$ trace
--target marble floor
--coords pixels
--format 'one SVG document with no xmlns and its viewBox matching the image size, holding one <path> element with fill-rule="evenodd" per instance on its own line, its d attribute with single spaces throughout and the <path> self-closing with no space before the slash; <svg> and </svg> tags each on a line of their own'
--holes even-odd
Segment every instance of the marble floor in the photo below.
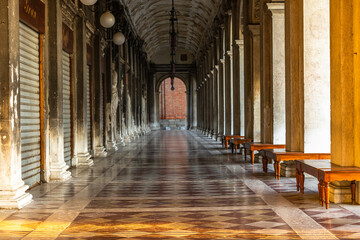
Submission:
<svg viewBox="0 0 360 240">
<path fill-rule="evenodd" d="M 262 166 L 259 162 L 253 166 L 240 155 L 234 156 L 227 150 L 222 149 L 220 144 L 196 132 L 178 131 L 163 131 L 151 133 L 122 148 L 117 152 L 106 158 L 96 159 L 93 167 L 72 169 L 72 179 L 64 183 L 43 184 L 30 190 L 34 197 L 34 202 L 19 211 L 0 210 L 0 239 L 120 239 L 138 240 L 153 239 L 171 240 L 176 239 L 343 239 L 360 239 L 360 206 L 331 204 L 329 211 L 319 206 L 317 195 L 317 182 L 307 178 L 305 194 L 296 193 L 295 179 L 283 177 L 280 181 L 274 180 L 272 167 L 267 174 L 262 172 Z"/>
</svg>

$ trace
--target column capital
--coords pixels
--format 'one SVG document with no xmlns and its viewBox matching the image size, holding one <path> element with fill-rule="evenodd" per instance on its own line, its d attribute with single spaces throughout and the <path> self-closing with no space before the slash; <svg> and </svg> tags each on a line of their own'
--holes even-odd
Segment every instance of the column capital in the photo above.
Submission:
<svg viewBox="0 0 360 240">
<path fill-rule="evenodd" d="M 220 59 L 220 62 L 223 64 L 225 64 L 225 59 Z"/>
<path fill-rule="evenodd" d="M 268 9 L 273 13 L 271 14 L 284 14 L 285 12 L 285 4 L 283 3 L 268 3 L 266 4 Z"/>
<path fill-rule="evenodd" d="M 230 57 L 234 56 L 233 55 L 233 54 L 232 50 L 228 50 L 230 51 L 227 51 L 227 55 Z"/>
<path fill-rule="evenodd" d="M 244 44 L 244 40 L 242 39 L 238 40 L 235 40 L 236 45 L 241 46 L 245 45 Z"/>
<path fill-rule="evenodd" d="M 219 65 L 216 65 L 214 66 L 217 71 L 219 70 Z"/>
<path fill-rule="evenodd" d="M 225 13 L 229 16 L 233 15 L 232 14 L 232 10 L 230 9 Z"/>
</svg>

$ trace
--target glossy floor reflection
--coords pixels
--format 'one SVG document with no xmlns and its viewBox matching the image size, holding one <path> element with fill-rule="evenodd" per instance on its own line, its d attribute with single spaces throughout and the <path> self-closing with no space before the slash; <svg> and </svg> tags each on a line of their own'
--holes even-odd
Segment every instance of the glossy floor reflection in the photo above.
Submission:
<svg viewBox="0 0 360 240">
<path fill-rule="evenodd" d="M 243 156 L 230 155 L 230 150 L 223 150 L 220 144 L 196 132 L 176 131 L 168 132 L 154 132 L 135 141 L 109 157 L 95 160 L 95 165 L 90 168 L 80 168 L 72 170 L 73 178 L 65 183 L 44 184 L 31 190 L 34 197 L 34 202 L 20 211 L 0 210 L 0 239 L 130 239 L 134 240 L 157 239 L 306 239 L 360 239 L 360 223 L 359 206 L 343 205 L 332 205 L 328 211 L 318 206 L 316 181 L 308 180 L 304 196 L 296 191 L 295 180 L 291 178 L 284 178 L 280 181 L 274 180 L 272 168 L 268 174 L 263 173 L 261 164 L 252 165 L 244 161 Z"/>
</svg>

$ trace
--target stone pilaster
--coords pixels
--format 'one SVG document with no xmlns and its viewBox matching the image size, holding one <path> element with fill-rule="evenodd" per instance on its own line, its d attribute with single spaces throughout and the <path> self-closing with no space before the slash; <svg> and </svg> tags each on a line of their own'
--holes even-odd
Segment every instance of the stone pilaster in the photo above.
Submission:
<svg viewBox="0 0 360 240">
<path fill-rule="evenodd" d="M 286 141 L 286 129 L 285 96 L 285 28 L 285 7 L 284 3 L 268 3 L 267 6 L 272 15 L 272 60 L 271 64 L 272 70 L 272 94 L 273 98 L 272 103 L 272 142 L 275 144 L 284 144 Z"/>
<path fill-rule="evenodd" d="M 104 139 L 103 134 L 104 130 L 104 126 L 101 122 L 102 118 L 101 118 L 100 114 L 102 114 L 101 108 L 103 108 L 103 102 L 101 98 L 103 98 L 103 93 L 104 91 L 102 82 L 103 80 L 101 74 L 101 66 L 102 64 L 101 59 L 102 59 L 101 55 L 102 51 L 101 42 L 101 36 L 97 34 L 94 40 L 94 89 L 99 89 L 96 91 L 94 91 L 94 101 L 93 106 L 94 106 L 93 110 L 94 114 L 94 147 L 95 145 L 94 153 L 95 157 L 107 157 L 107 152 L 104 146 Z"/>
<path fill-rule="evenodd" d="M 247 54 L 245 62 L 251 61 L 247 63 L 249 68 L 245 67 L 247 72 L 245 82 L 245 112 L 246 110 L 245 118 L 246 116 L 245 125 L 245 135 L 247 138 L 251 138 L 256 142 L 261 142 L 261 122 L 260 99 L 260 25 L 248 25 L 246 37 L 248 42 L 249 49 L 246 48 Z"/>
<path fill-rule="evenodd" d="M 240 40 L 236 40 L 236 45 L 238 46 L 239 50 L 239 68 L 240 74 L 239 78 L 240 84 L 240 135 L 244 136 L 245 134 L 245 100 L 244 93 L 245 95 L 244 88 L 244 44 L 244 40 L 242 39 Z"/>
<path fill-rule="evenodd" d="M 0 87 L 3 91 L 0 95 L 1 106 L 0 111 L 0 162 L 1 166 L 0 171 L 0 208 L 8 208 L 19 209 L 29 204 L 32 200 L 32 195 L 26 192 L 28 188 L 22 180 L 21 154 L 20 143 L 20 102 L 19 89 L 20 85 L 19 68 L 19 0 L 5 0 L 0 2 L 0 32 L 2 39 L 0 42 Z"/>
<path fill-rule="evenodd" d="M 62 40 L 62 18 L 61 3 L 58 1 L 51 1 L 46 3 L 45 17 L 47 26 L 46 29 L 46 60 L 47 66 L 45 67 L 46 83 L 46 95 L 48 99 L 46 106 L 48 117 L 46 129 L 47 142 L 51 146 L 47 152 L 46 150 L 46 163 L 43 170 L 44 172 L 44 180 L 49 182 L 58 181 L 65 181 L 71 178 L 71 173 L 67 170 L 69 166 L 67 166 L 64 160 L 64 142 L 63 119 L 63 87 L 62 50 L 63 43 Z"/>
<path fill-rule="evenodd" d="M 232 76 L 231 55 L 232 51 L 230 51 L 231 47 L 231 11 L 229 11 L 227 16 L 225 18 L 225 48 L 226 52 L 225 57 L 225 80 L 224 78 L 225 84 L 225 117 L 225 135 L 231 135 L 232 133 Z"/>
<path fill-rule="evenodd" d="M 89 166 L 93 165 L 93 161 L 90 154 L 88 150 L 87 131 L 86 104 L 87 106 L 86 95 L 86 63 L 87 65 L 86 56 L 87 52 L 86 43 L 86 38 L 85 21 L 82 17 L 78 16 L 75 18 L 74 51 L 75 49 L 74 58 L 74 102 L 73 100 L 74 108 L 74 120 L 73 124 L 74 138 L 74 151 L 73 166 Z"/>
</svg>

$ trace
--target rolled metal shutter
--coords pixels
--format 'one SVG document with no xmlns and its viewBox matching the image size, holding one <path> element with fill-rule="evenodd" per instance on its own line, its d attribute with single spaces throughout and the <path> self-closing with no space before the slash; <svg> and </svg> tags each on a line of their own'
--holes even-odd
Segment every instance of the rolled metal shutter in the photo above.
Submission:
<svg viewBox="0 0 360 240">
<path fill-rule="evenodd" d="M 41 160 L 41 133 L 40 110 L 40 67 L 39 44 L 39 34 L 24 24 L 20 22 L 20 115 L 21 137 L 21 150 L 22 172 L 22 178 L 28 186 L 32 186 L 40 182 Z"/>
<path fill-rule="evenodd" d="M 62 59 L 63 67 L 63 118 L 64 140 L 64 157 L 65 163 L 69 166 L 71 166 L 72 152 L 72 141 L 71 136 L 72 138 L 71 131 L 72 127 L 71 122 L 71 76 L 70 55 L 67 52 L 63 51 L 63 61 Z"/>
<path fill-rule="evenodd" d="M 88 146 L 88 150 L 90 154 L 92 149 L 91 144 L 91 110 L 90 106 L 91 102 L 90 96 L 90 67 L 91 66 L 87 65 L 86 70 L 86 94 L 87 108 L 86 106 L 87 114 L 87 130 Z"/>
</svg>

